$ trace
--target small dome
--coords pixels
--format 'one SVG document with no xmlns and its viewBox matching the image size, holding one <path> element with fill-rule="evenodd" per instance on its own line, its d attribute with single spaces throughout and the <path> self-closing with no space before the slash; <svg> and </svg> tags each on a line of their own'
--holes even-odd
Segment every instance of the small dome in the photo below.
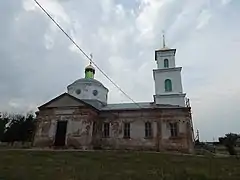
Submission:
<svg viewBox="0 0 240 180">
<path fill-rule="evenodd" d="M 89 65 L 84 69 L 86 70 L 90 70 L 91 69 L 95 71 L 95 69 L 91 64 Z"/>
<path fill-rule="evenodd" d="M 92 65 L 90 60 L 90 64 L 85 68 L 85 78 L 82 78 L 75 81 L 71 84 L 67 86 L 68 93 L 73 96 L 79 99 L 85 100 L 98 101 L 104 104 L 107 104 L 108 90 L 102 83 L 97 80 L 94 79 L 95 69 Z"/>
<path fill-rule="evenodd" d="M 67 90 L 69 94 L 79 99 L 86 100 L 92 100 L 102 102 L 103 104 L 107 104 L 108 91 L 110 91 L 100 82 L 92 78 L 82 78 L 75 81 L 67 87 Z"/>
<path fill-rule="evenodd" d="M 90 63 L 85 69 L 85 78 L 94 78 L 95 70 L 95 68 L 91 65 L 91 61 Z"/>
</svg>

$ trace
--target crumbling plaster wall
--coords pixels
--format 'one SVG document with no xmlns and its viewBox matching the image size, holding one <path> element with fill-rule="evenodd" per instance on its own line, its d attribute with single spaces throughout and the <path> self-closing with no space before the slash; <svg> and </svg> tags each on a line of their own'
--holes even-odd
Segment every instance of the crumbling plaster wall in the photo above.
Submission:
<svg viewBox="0 0 240 180">
<path fill-rule="evenodd" d="M 190 127 L 189 129 L 189 123 L 191 116 L 189 112 L 186 108 L 182 109 L 165 109 L 146 111 L 131 111 L 109 112 L 101 112 L 100 115 L 96 112 L 92 110 L 81 107 L 77 108 L 63 108 L 59 109 L 55 108 L 42 110 L 37 117 L 38 123 L 38 127 L 35 136 L 34 146 L 50 147 L 54 144 L 57 122 L 59 120 L 64 120 L 68 121 L 67 127 L 66 146 L 81 149 L 92 149 L 96 142 L 104 149 L 118 149 L 161 150 L 188 150 L 193 147 L 192 132 Z M 169 122 L 178 122 L 179 126 L 179 136 L 174 138 L 170 136 Z M 102 138 L 103 130 L 103 122 L 110 122 L 110 138 Z M 145 138 L 145 122 L 152 122 L 152 138 Z M 124 132 L 123 131 L 124 122 L 130 122 L 130 139 L 125 139 L 123 136 Z M 100 128 L 93 134 L 93 123 L 96 122 Z"/>
<path fill-rule="evenodd" d="M 189 123 L 189 111 L 185 109 L 167 109 L 163 110 L 155 110 L 143 112 L 135 111 L 127 111 L 103 113 L 101 114 L 102 122 L 110 122 L 110 137 L 102 139 L 104 149 L 105 148 L 122 149 L 137 149 L 170 150 L 181 150 L 179 149 L 185 150 L 189 149 L 189 143 L 191 143 L 188 136 L 189 132 L 187 127 Z M 174 138 L 171 137 L 169 122 L 178 122 L 179 132 L 179 136 Z M 123 128 L 124 122 L 131 122 L 130 132 L 131 139 L 126 139 L 122 136 L 124 135 Z M 145 138 L 145 122 L 152 122 L 152 128 L 153 134 L 152 138 Z"/>
<path fill-rule="evenodd" d="M 170 110 L 162 112 L 161 121 L 161 132 L 160 145 L 160 149 L 171 150 L 175 150 L 192 151 L 193 145 L 192 133 L 193 133 L 190 127 L 190 123 L 191 119 L 190 109 L 186 108 L 184 109 L 180 109 L 173 111 L 174 110 L 168 111 Z M 179 123 L 178 124 L 178 136 L 176 137 L 171 137 L 171 134 L 170 127 L 169 123 L 173 123 L 175 122 Z"/>
<path fill-rule="evenodd" d="M 87 149 L 91 148 L 92 134 L 92 126 L 93 122 L 97 117 L 97 113 L 92 111 L 92 110 L 80 108 L 66 109 L 60 109 L 54 108 L 50 110 L 47 109 L 39 112 L 37 119 L 38 122 L 37 129 L 35 136 L 34 145 L 37 146 L 50 147 L 54 145 L 55 135 L 58 121 L 67 121 L 67 125 L 66 140 L 65 142 L 66 146 L 70 147 Z"/>
<path fill-rule="evenodd" d="M 102 138 L 103 146 L 103 148 L 122 149 L 155 149 L 157 128 L 156 122 L 154 122 L 154 119 L 149 119 L 151 118 L 145 119 L 140 118 L 142 117 L 124 117 L 126 118 L 121 118 L 113 120 L 109 119 L 105 119 L 104 122 L 110 122 L 110 137 L 108 138 Z M 152 129 L 153 137 L 151 138 L 145 138 L 145 121 L 152 122 Z M 125 122 L 130 124 L 130 138 L 124 138 L 124 131 L 123 127 Z"/>
</svg>

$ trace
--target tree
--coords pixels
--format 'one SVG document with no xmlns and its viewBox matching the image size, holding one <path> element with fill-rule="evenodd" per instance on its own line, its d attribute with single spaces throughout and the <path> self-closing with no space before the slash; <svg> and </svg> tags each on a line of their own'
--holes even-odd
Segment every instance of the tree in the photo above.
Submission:
<svg viewBox="0 0 240 180">
<path fill-rule="evenodd" d="M 219 137 L 219 144 L 224 145 L 224 142 L 225 138 L 223 137 Z"/>
<path fill-rule="evenodd" d="M 33 139 L 32 138 L 35 128 L 35 123 L 34 119 L 35 120 L 33 115 L 32 114 L 28 114 L 26 117 L 24 122 L 22 123 L 20 128 L 21 140 L 23 143 L 25 142 L 29 142 Z"/>
<path fill-rule="evenodd" d="M 21 122 L 22 124 L 25 118 L 23 115 L 16 114 L 12 114 L 10 115 L 9 116 L 9 120 L 10 118 L 9 124 L 6 129 L 5 133 L 4 134 L 3 140 L 4 142 L 8 142 L 12 144 L 16 141 L 19 141 L 21 138 L 20 132 L 20 128 Z"/>
<path fill-rule="evenodd" d="M 237 155 L 237 153 L 235 149 L 236 143 L 238 139 L 239 137 L 240 139 L 240 135 L 232 133 L 229 133 L 224 136 L 226 137 L 219 137 L 219 140 L 220 144 L 226 145 L 225 146 L 230 155 Z"/>
<path fill-rule="evenodd" d="M 9 119 L 7 118 L 3 118 L 1 119 L 0 120 L 0 141 L 2 141 L 6 128 L 6 126 L 9 121 Z"/>
<path fill-rule="evenodd" d="M 2 141 L 11 143 L 13 145 L 14 142 L 17 141 L 22 142 L 23 144 L 26 142 L 30 142 L 32 139 L 33 134 L 35 127 L 35 119 L 33 115 L 31 114 L 27 114 L 27 116 L 25 116 L 18 114 L 11 114 L 13 115 L 9 115 L 9 123 L 3 135 Z"/>
</svg>

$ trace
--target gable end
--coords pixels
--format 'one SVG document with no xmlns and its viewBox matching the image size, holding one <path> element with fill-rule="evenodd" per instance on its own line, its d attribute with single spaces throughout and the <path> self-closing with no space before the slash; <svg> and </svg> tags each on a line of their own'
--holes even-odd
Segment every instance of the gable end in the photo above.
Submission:
<svg viewBox="0 0 240 180">
<path fill-rule="evenodd" d="M 64 93 L 60 95 L 46 103 L 39 107 L 37 108 L 40 110 L 42 110 L 46 108 L 65 107 L 76 107 L 85 106 L 90 108 L 94 110 L 95 111 L 99 111 L 98 109 L 87 103 L 67 93 Z"/>
</svg>

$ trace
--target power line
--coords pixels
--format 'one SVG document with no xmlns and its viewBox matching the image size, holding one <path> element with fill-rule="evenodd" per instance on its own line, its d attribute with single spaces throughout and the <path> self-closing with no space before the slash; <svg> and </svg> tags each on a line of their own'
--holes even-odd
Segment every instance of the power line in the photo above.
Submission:
<svg viewBox="0 0 240 180">
<path fill-rule="evenodd" d="M 37 0 L 34 0 L 35 2 L 41 9 L 53 22 L 67 37 L 80 51 L 98 70 L 119 90 L 128 98 L 135 104 L 140 108 L 142 107 L 136 102 L 127 94 L 110 78 L 107 74 L 102 71 L 100 67 L 98 67 L 98 65 L 83 51 L 80 47 L 67 33 L 54 19 L 41 5 Z"/>
</svg>

